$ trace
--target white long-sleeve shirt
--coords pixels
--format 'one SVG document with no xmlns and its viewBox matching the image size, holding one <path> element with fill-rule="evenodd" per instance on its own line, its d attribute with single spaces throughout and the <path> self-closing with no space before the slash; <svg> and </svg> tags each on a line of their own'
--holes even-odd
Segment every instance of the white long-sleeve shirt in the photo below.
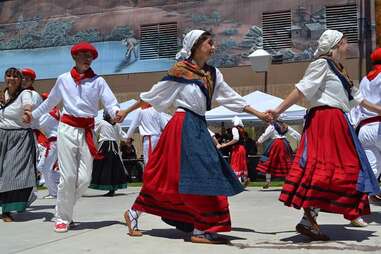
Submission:
<svg viewBox="0 0 381 254">
<path fill-rule="evenodd" d="M 16 100 L 14 100 L 11 104 L 6 107 L 2 109 L 0 109 L 0 128 L 7 129 L 31 128 L 31 124 L 26 124 L 22 122 L 22 116 L 24 112 L 24 107 L 27 105 L 33 105 L 32 94 L 30 90 L 23 90 L 19 95 Z M 5 93 L 5 97 L 8 98 L 7 91 Z"/>
<path fill-rule="evenodd" d="M 144 109 L 138 109 L 136 117 L 133 120 L 127 132 L 127 138 L 131 138 L 136 129 L 139 128 L 139 132 L 141 136 L 152 135 L 160 135 L 169 120 L 164 114 L 157 111 L 152 107 Z"/>
<path fill-rule="evenodd" d="M 370 82 L 366 76 L 361 80 L 359 87 L 361 93 L 366 100 L 374 104 L 381 105 L 381 74 L 379 74 L 372 80 Z M 367 109 L 359 105 L 357 107 L 351 110 L 350 115 L 351 122 L 355 125 L 356 125 L 362 120 L 372 117 L 377 116 L 378 114 Z"/>
<path fill-rule="evenodd" d="M 43 115 L 42 115 L 39 120 L 39 127 L 47 138 L 56 137 L 57 137 L 57 131 L 59 123 L 59 121 L 48 113 L 47 113 Z"/>
<path fill-rule="evenodd" d="M 97 116 L 98 112 L 98 103 L 100 99 L 104 106 L 111 116 L 114 117 L 119 108 L 117 100 L 106 82 L 102 77 L 98 76 L 88 79 L 83 79 L 79 85 L 77 85 L 71 76 L 70 71 L 59 76 L 47 99 L 35 110 L 32 113 L 33 118 L 37 119 L 44 114 L 49 112 L 53 107 L 57 105 L 63 100 L 63 113 L 77 117 L 92 118 Z"/>
<path fill-rule="evenodd" d="M 119 142 L 122 139 L 127 139 L 127 136 L 120 126 L 121 125 L 117 123 L 113 125 L 106 121 L 102 119 L 103 120 L 96 121 L 95 126 L 95 132 L 98 136 L 99 134 L 98 142 L 100 143 L 104 141 L 115 141 Z"/>
<path fill-rule="evenodd" d="M 206 109 L 206 98 L 199 87 L 195 84 L 185 84 L 174 81 L 160 81 L 152 87 L 150 91 L 141 93 L 140 98 L 144 101 L 152 105 L 157 111 L 162 112 L 169 108 L 172 104 L 175 108 L 181 107 L 186 108 L 200 115 L 205 115 Z M 235 112 L 242 112 L 244 108 L 248 103 L 224 81 L 222 73 L 216 68 L 216 81 L 214 93 L 212 99 L 218 102 L 218 103 Z"/>
<path fill-rule="evenodd" d="M 306 98 L 310 103 L 310 107 L 326 105 L 342 109 L 345 112 L 349 112 L 352 107 L 356 106 L 362 102 L 363 97 L 358 89 L 354 85 L 351 89 L 351 95 L 353 96 L 353 100 L 349 101 L 347 94 L 340 80 L 330 68 L 326 59 L 319 59 L 312 62 L 307 69 L 302 79 L 296 84 L 296 88 L 303 93 Z"/>
<path fill-rule="evenodd" d="M 266 129 L 264 133 L 258 138 L 257 142 L 261 144 L 270 139 L 285 138 L 286 138 L 287 135 L 289 135 L 297 141 L 299 141 L 301 137 L 301 135 L 294 129 L 292 127 L 288 126 L 288 131 L 284 134 L 286 135 L 282 135 L 278 133 L 273 125 L 269 125 Z"/>
</svg>

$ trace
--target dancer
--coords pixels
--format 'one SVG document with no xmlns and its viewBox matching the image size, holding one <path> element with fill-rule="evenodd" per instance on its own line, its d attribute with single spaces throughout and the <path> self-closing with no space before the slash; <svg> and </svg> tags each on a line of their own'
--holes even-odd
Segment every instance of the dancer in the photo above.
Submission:
<svg viewBox="0 0 381 254">
<path fill-rule="evenodd" d="M 335 30 L 327 30 L 321 35 L 315 55 L 318 59 L 310 64 L 303 78 L 285 100 L 274 110 L 267 111 L 275 118 L 300 99 L 305 98 L 310 102 L 310 108 L 308 112 L 301 142 L 297 151 L 294 161 L 285 181 L 279 200 L 286 205 L 304 209 L 304 216 L 296 228 L 297 232 L 307 236 L 314 240 L 329 240 L 328 236 L 321 231 L 316 220 L 319 210 L 334 213 L 343 214 L 346 219 L 353 220 L 370 212 L 368 193 L 379 193 L 379 187 L 377 182 L 355 133 L 344 113 L 349 111 L 352 106 L 359 104 L 370 110 L 381 114 L 381 107 L 371 103 L 365 100 L 349 78 L 340 62 L 344 58 L 348 46 L 346 37 L 340 32 Z"/>
<path fill-rule="evenodd" d="M 381 136 L 379 131 L 381 119 L 377 114 L 360 105 L 351 111 L 351 114 L 356 118 L 356 122 L 358 122 L 356 130 L 359 138 L 376 178 L 379 180 L 381 172 Z M 381 71 L 381 48 L 377 48 L 371 55 L 371 60 L 373 64 L 373 69 L 364 77 L 360 83 L 360 90 L 362 95 L 369 101 L 377 105 L 381 105 L 381 99 L 379 91 L 381 91 L 381 75 L 379 75 Z M 381 197 L 379 194 L 369 196 L 371 202 L 381 202 Z"/>
<path fill-rule="evenodd" d="M 146 165 L 150 155 L 154 149 L 164 128 L 169 120 L 164 114 L 157 111 L 150 105 L 148 103 L 144 103 L 141 107 L 142 108 L 137 110 L 137 114 L 130 126 L 127 132 L 127 137 L 132 139 L 133 134 L 138 126 L 139 128 L 139 132 L 143 139 L 143 152 L 144 164 Z"/>
<path fill-rule="evenodd" d="M 26 118 L 26 112 L 30 113 L 32 109 L 32 95 L 30 91 L 22 89 L 22 82 L 23 76 L 21 72 L 15 68 L 10 68 L 5 71 L 4 79 L 6 88 L 0 102 L 0 197 L 0 205 L 2 209 L 2 218 L 4 222 L 13 222 L 13 218 L 10 212 L 24 212 L 27 206 L 27 202 L 36 183 L 36 170 L 35 166 L 36 156 L 36 150 L 34 137 L 30 124 L 23 123 L 21 117 Z"/>
<path fill-rule="evenodd" d="M 267 141 L 271 140 L 269 144 L 265 148 L 262 156 L 257 166 L 256 170 L 265 174 L 266 178 L 266 182 L 263 187 L 263 189 L 269 188 L 271 184 L 271 177 L 284 177 L 287 175 L 292 163 L 292 159 L 293 153 L 292 149 L 286 137 L 287 133 L 297 141 L 301 140 L 300 139 L 300 135 L 297 131 L 290 127 L 282 121 L 278 120 L 266 127 L 265 132 L 261 135 L 257 141 L 257 144 L 262 144 Z"/>
<path fill-rule="evenodd" d="M 185 36 L 182 49 L 176 57 L 186 59 L 178 62 L 169 71 L 167 76 L 151 88 L 149 92 L 141 93 L 139 101 L 121 114 L 125 115 L 141 106 L 145 101 L 159 111 L 164 111 L 172 105 L 178 109 L 166 126 L 144 170 L 144 180 L 142 189 L 131 209 L 125 211 L 125 219 L 131 236 L 142 236 L 138 228 L 138 217 L 141 212 L 146 212 L 162 217 L 164 221 L 184 231 L 193 232 L 191 241 L 195 243 L 206 243 L 215 244 L 228 242 L 216 233 L 231 230 L 230 216 L 227 196 L 232 196 L 242 192 L 243 188 L 232 170 L 213 143 L 212 139 L 208 131 L 204 115 L 206 111 L 211 109 L 212 99 L 237 113 L 243 111 L 257 116 L 261 119 L 270 119 L 267 115 L 254 109 L 224 81 L 222 74 L 217 68 L 205 64 L 215 50 L 213 41 L 210 33 L 200 30 L 192 30 Z"/>
<path fill-rule="evenodd" d="M 48 195 L 43 197 L 45 199 L 55 199 L 57 196 L 57 187 L 59 182 L 60 174 L 55 166 L 58 160 L 57 153 L 57 131 L 59 123 L 60 117 L 60 113 L 58 108 L 54 107 L 50 112 L 45 114 L 40 117 L 39 122 L 39 128 L 44 134 L 47 138 L 45 144 L 45 150 L 42 154 L 37 167 L 42 173 L 44 177 L 46 185 L 48 189 Z M 41 96 L 45 101 L 48 97 L 48 93 L 42 93 Z"/>
<path fill-rule="evenodd" d="M 93 157 L 96 159 L 103 157 L 97 151 L 93 141 L 94 118 L 98 112 L 98 104 L 100 99 L 107 110 L 113 118 L 119 110 L 117 101 L 111 90 L 105 80 L 94 73 L 90 66 L 93 60 L 97 58 L 98 54 L 96 48 L 88 42 L 81 42 L 71 47 L 71 54 L 75 62 L 75 65 L 70 72 L 67 72 L 59 76 L 47 99 L 30 115 L 30 119 L 39 119 L 43 114 L 47 113 L 55 106 L 63 101 L 63 114 L 61 117 L 57 135 L 58 164 L 61 176 L 57 195 L 55 232 L 67 232 L 72 221 L 73 209 L 75 204 L 88 187 L 91 179 L 91 173 L 93 165 Z"/>
<path fill-rule="evenodd" d="M 230 165 L 233 170 L 237 176 L 242 185 L 246 187 L 249 183 L 247 166 L 247 156 L 246 149 L 243 143 L 244 131 L 244 125 L 241 119 L 236 115 L 232 120 L 233 124 L 233 128 L 231 129 L 232 135 L 232 140 L 226 143 L 221 144 L 217 146 L 220 149 L 230 146 L 232 146 L 230 157 Z"/>
<path fill-rule="evenodd" d="M 115 195 L 115 191 L 119 189 L 123 189 L 127 188 L 128 174 L 123 164 L 120 154 L 119 144 L 122 139 L 126 140 L 127 136 L 119 124 L 115 122 L 107 112 L 103 112 L 103 120 L 96 121 L 95 132 L 98 137 L 99 148 L 99 152 L 104 155 L 102 159 L 94 160 L 91 182 L 89 188 L 100 190 L 106 190 L 109 192 L 104 195 L 105 196 L 111 197 Z"/>
</svg>

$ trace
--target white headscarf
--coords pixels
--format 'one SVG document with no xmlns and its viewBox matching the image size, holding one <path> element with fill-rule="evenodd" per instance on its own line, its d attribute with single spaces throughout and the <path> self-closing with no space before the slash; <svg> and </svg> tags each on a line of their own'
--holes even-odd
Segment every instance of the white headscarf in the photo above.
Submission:
<svg viewBox="0 0 381 254">
<path fill-rule="evenodd" d="M 340 32 L 336 30 L 326 30 L 320 37 L 318 41 L 318 47 L 314 53 L 314 56 L 317 57 L 329 53 L 332 48 L 333 48 L 339 43 L 343 36 L 343 33 Z"/>
<path fill-rule="evenodd" d="M 232 119 L 233 125 L 234 126 L 239 126 L 244 127 L 244 125 L 241 119 L 237 116 L 236 116 Z"/>
<path fill-rule="evenodd" d="M 188 32 L 184 38 L 183 41 L 183 47 L 176 55 L 176 60 L 183 60 L 188 59 L 191 55 L 191 50 L 194 45 L 196 42 L 205 31 L 201 30 L 193 30 L 189 32 Z"/>
</svg>

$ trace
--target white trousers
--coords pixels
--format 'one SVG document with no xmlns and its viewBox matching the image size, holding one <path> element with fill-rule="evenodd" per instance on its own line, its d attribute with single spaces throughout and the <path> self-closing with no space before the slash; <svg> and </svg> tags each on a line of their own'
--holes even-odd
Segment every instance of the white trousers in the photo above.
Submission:
<svg viewBox="0 0 381 254">
<path fill-rule="evenodd" d="M 49 195 L 56 197 L 57 195 L 57 186 L 59 182 L 60 174 L 59 172 L 53 170 L 55 164 L 57 160 L 57 142 L 54 141 L 50 143 L 50 148 L 47 157 L 45 157 L 46 151 L 42 154 L 38 163 L 37 167 L 39 171 L 43 174 L 45 181 L 45 183 L 48 189 Z"/>
<path fill-rule="evenodd" d="M 366 125 L 361 128 L 358 136 L 361 143 L 365 151 L 367 157 L 374 173 L 377 179 L 379 178 L 381 171 L 381 124 L 377 122 L 378 123 L 371 123 Z"/>
<path fill-rule="evenodd" d="M 60 123 L 58 129 L 57 142 L 58 156 L 58 160 L 60 171 L 60 179 L 58 189 L 56 207 L 56 223 L 69 223 L 72 221 L 74 205 L 87 189 L 90 184 L 93 164 L 93 159 L 85 139 L 85 130 L 80 128 L 76 128 L 61 122 Z"/>
<path fill-rule="evenodd" d="M 143 136 L 143 150 L 144 164 L 146 165 L 148 161 L 149 157 L 149 137 L 151 140 L 151 147 L 152 151 L 153 151 L 160 137 L 159 135 L 153 135 L 149 136 Z"/>
</svg>

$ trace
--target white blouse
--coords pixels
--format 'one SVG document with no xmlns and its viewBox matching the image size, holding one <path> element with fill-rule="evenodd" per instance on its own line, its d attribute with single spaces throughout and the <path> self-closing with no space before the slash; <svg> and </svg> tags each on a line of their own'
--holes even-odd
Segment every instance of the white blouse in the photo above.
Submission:
<svg viewBox="0 0 381 254">
<path fill-rule="evenodd" d="M 120 126 L 121 125 L 117 123 L 113 125 L 106 121 L 102 119 L 103 120 L 96 121 L 95 126 L 95 132 L 98 137 L 99 135 L 98 142 L 100 143 L 104 141 L 115 141 L 119 142 L 122 139 L 127 139 L 127 136 Z"/>
<path fill-rule="evenodd" d="M 31 128 L 31 124 L 26 124 L 22 122 L 22 116 L 24 112 L 24 108 L 27 104 L 33 106 L 32 95 L 31 91 L 27 90 L 23 90 L 19 95 L 15 101 L 14 101 L 4 109 L 0 109 L 0 128 L 7 129 L 9 129 Z M 7 92 L 6 90 L 6 98 L 8 97 Z"/>
<path fill-rule="evenodd" d="M 280 134 L 276 131 L 274 126 L 273 125 L 269 125 L 266 129 L 264 133 L 258 138 L 257 142 L 261 144 L 270 139 L 285 138 L 286 138 L 287 135 L 289 135 L 297 141 L 299 141 L 301 137 L 301 136 L 296 130 L 289 126 L 288 127 L 288 131 L 283 135 Z"/>
<path fill-rule="evenodd" d="M 104 106 L 111 116 L 114 117 L 119 108 L 117 100 L 106 82 L 102 77 L 97 76 L 93 78 L 82 80 L 79 85 L 76 84 L 71 76 L 70 71 L 59 76 L 47 99 L 36 109 L 32 113 L 34 119 L 37 119 L 44 114 L 49 112 L 53 107 L 57 105 L 63 100 L 63 114 L 67 114 L 72 116 L 89 118 L 96 117 L 98 113 L 98 108 L 99 100 L 101 100 Z"/>
<path fill-rule="evenodd" d="M 310 107 L 326 105 L 342 109 L 345 112 L 349 112 L 351 108 L 361 103 L 363 99 L 363 97 L 360 92 L 356 87 L 352 87 L 351 94 L 354 99 L 349 102 L 347 94 L 340 80 L 330 68 L 326 59 L 319 59 L 310 63 L 310 64 L 305 73 L 303 78 L 296 84 L 296 88 L 303 93 L 306 98 L 310 103 Z"/>
<path fill-rule="evenodd" d="M 157 111 L 152 107 L 145 109 L 139 109 L 138 108 L 136 117 L 133 120 L 127 132 L 127 137 L 132 137 L 134 132 L 135 132 L 136 128 L 139 128 L 139 132 L 141 136 L 152 135 L 160 135 L 169 120 L 169 118 L 165 117 L 164 114 Z"/>
<path fill-rule="evenodd" d="M 199 115 L 205 115 L 206 109 L 206 99 L 200 88 L 195 84 L 185 84 L 174 81 L 160 81 L 152 87 L 150 91 L 141 93 L 140 98 L 144 101 L 152 105 L 157 111 L 162 112 L 169 108 L 172 104 L 175 108 L 182 107 L 190 110 Z M 222 73 L 216 68 L 216 81 L 214 93 L 212 99 L 229 109 L 236 112 L 242 112 L 244 108 L 248 103 L 224 81 Z"/>
</svg>

